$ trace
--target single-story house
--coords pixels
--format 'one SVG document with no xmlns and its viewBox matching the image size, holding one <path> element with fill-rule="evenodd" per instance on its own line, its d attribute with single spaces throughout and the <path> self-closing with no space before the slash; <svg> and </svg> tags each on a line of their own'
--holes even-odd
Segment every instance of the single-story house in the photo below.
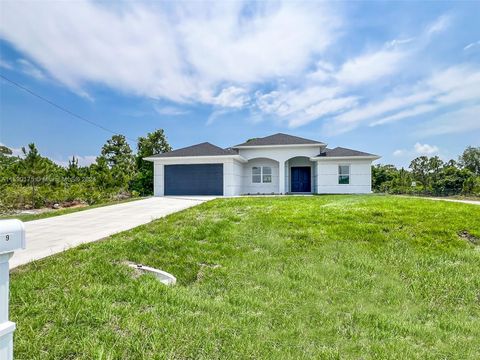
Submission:
<svg viewBox="0 0 480 360">
<path fill-rule="evenodd" d="M 249 194 L 265 194 L 314 193 L 318 194 L 371 193 L 371 163 L 380 156 L 340 147 L 329 149 L 325 143 L 285 134 L 280 133 L 265 137 L 252 139 L 244 143 L 224 149 L 207 142 L 144 158 L 154 163 L 154 196 L 177 195 L 208 195 L 231 196 Z"/>
</svg>

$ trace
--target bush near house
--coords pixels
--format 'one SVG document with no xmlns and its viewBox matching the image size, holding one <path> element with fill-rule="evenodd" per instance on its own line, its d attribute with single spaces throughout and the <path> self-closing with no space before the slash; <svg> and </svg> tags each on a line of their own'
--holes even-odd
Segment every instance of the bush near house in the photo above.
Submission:
<svg viewBox="0 0 480 360">
<path fill-rule="evenodd" d="M 399 169 L 392 165 L 383 165 L 379 164 L 372 166 L 372 187 L 375 192 L 380 192 L 394 194 L 428 195 L 437 196 L 450 196 L 454 195 L 475 196 L 480 196 L 480 147 L 473 147 L 469 146 L 465 150 L 458 160 L 459 161 L 451 160 L 445 163 L 437 156 L 432 157 L 422 156 L 415 159 L 410 163 L 409 170 L 403 168 Z"/>
</svg>

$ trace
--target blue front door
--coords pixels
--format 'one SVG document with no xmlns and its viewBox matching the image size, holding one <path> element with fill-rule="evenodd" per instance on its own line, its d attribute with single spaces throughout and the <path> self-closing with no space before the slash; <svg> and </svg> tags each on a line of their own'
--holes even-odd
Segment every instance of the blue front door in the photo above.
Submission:
<svg viewBox="0 0 480 360">
<path fill-rule="evenodd" d="M 291 192 L 311 192 L 311 167 L 291 167 Z"/>
</svg>

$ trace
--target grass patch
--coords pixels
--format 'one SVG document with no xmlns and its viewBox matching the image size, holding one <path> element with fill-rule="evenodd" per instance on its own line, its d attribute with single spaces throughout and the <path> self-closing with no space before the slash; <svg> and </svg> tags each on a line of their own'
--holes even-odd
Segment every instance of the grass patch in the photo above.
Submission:
<svg viewBox="0 0 480 360">
<path fill-rule="evenodd" d="M 107 206 L 119 204 L 134 201 L 145 199 L 146 198 L 142 198 L 136 197 L 135 198 L 123 199 L 125 200 L 112 201 L 104 203 L 80 207 L 76 207 L 66 208 L 55 210 L 54 209 L 40 213 L 34 214 L 18 214 L 0 215 L 0 220 L 9 219 L 18 219 L 25 222 L 47 218 L 58 216 L 91 209 Z"/>
<path fill-rule="evenodd" d="M 58 255 L 13 270 L 11 285 L 11 318 L 18 323 L 15 338 L 16 359 L 66 359 L 248 358 L 285 359 L 314 358 L 337 359 L 380 358 L 431 359 L 446 358 L 477 359 L 480 355 L 480 248 L 458 236 L 463 231 L 480 238 L 480 207 L 464 204 L 385 196 L 320 196 L 316 197 L 277 197 L 217 199 L 95 243 L 86 244 Z M 123 264 L 132 261 L 168 271 L 177 277 L 178 286 L 165 287 L 149 275 L 135 276 L 134 271 Z"/>
</svg>

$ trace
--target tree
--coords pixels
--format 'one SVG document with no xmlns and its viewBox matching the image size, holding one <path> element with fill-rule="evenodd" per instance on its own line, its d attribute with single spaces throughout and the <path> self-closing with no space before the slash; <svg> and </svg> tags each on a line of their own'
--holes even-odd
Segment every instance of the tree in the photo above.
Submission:
<svg viewBox="0 0 480 360">
<path fill-rule="evenodd" d="M 2 181 L 2 183 L 10 181 L 7 179 L 12 175 L 11 173 L 13 169 L 13 165 L 18 162 L 19 158 L 16 156 L 12 156 L 13 153 L 12 150 L 5 146 L 1 145 L 0 146 L 0 178 Z"/>
<path fill-rule="evenodd" d="M 46 176 L 46 164 L 44 159 L 39 153 L 34 143 L 30 143 L 28 146 L 28 153 L 24 146 L 22 149 L 22 153 L 24 154 L 24 158 L 21 163 L 22 168 L 24 177 L 26 182 L 31 186 L 32 193 L 31 197 L 32 207 L 35 208 L 35 191 L 38 184 L 42 182 L 42 177 Z"/>
<path fill-rule="evenodd" d="M 113 181 L 111 171 L 105 158 L 105 157 L 100 156 L 96 158 L 96 163 L 90 164 L 90 173 L 95 180 L 96 187 L 100 189 L 105 190 L 113 186 Z"/>
<path fill-rule="evenodd" d="M 144 160 L 145 157 L 151 156 L 157 154 L 168 152 L 172 150 L 167 140 L 163 129 L 159 129 L 151 133 L 148 133 L 146 137 L 140 137 L 138 138 L 136 159 L 137 173 L 134 179 L 132 180 L 131 185 L 132 190 L 138 191 L 141 195 L 148 195 L 153 194 L 153 163 L 149 161 Z"/>
<path fill-rule="evenodd" d="M 409 167 L 412 171 L 412 174 L 415 180 L 421 183 L 424 188 L 424 191 L 426 191 L 428 187 L 429 183 L 429 173 L 430 167 L 429 160 L 427 156 L 421 156 L 416 158 L 410 163 Z"/>
<path fill-rule="evenodd" d="M 476 180 L 475 176 L 470 176 L 464 180 L 462 188 L 462 193 L 466 195 L 473 194 L 474 194 L 476 182 Z"/>
<path fill-rule="evenodd" d="M 437 180 L 432 183 L 432 187 L 435 194 L 445 196 L 458 194 L 462 193 L 469 193 L 473 192 L 473 188 L 475 184 L 475 180 L 473 174 L 470 170 L 466 169 L 460 169 L 456 167 L 448 166 L 442 168 L 440 172 Z"/>
<path fill-rule="evenodd" d="M 134 157 L 131 149 L 124 135 L 113 135 L 102 148 L 101 155 L 105 160 L 108 166 L 111 170 L 112 177 L 115 185 L 123 189 L 127 188 L 129 182 L 133 176 L 135 168 Z"/>
<path fill-rule="evenodd" d="M 438 179 L 439 177 L 439 173 L 441 169 L 444 164 L 442 160 L 437 156 L 436 156 L 429 158 L 428 164 L 430 177 L 431 177 L 431 183 L 435 183 Z"/>
<path fill-rule="evenodd" d="M 398 171 L 393 165 L 387 165 L 377 164 L 372 167 L 372 186 L 374 190 L 379 191 L 383 185 L 390 182 L 395 178 Z"/>
<path fill-rule="evenodd" d="M 79 176 L 79 171 L 78 160 L 79 159 L 74 156 L 73 155 L 72 160 L 69 160 L 69 163 L 67 167 L 66 172 L 67 177 L 71 178 L 75 178 Z"/>
<path fill-rule="evenodd" d="M 450 160 L 444 164 L 444 167 L 458 167 L 458 163 L 454 160 L 452 159 Z"/>
<path fill-rule="evenodd" d="M 5 146 L 1 145 L 0 146 L 0 156 L 5 155 L 12 155 L 13 153 L 13 151 L 9 148 Z"/>
<path fill-rule="evenodd" d="M 478 176 L 480 175 L 480 147 L 478 147 L 468 146 L 464 151 L 462 155 L 459 158 L 459 164 L 464 168 L 469 170 Z"/>
</svg>

